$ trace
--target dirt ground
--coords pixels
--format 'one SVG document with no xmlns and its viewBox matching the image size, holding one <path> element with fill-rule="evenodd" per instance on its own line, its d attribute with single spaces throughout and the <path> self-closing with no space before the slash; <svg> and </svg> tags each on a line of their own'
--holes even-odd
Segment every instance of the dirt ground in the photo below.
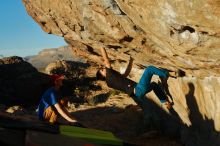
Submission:
<svg viewBox="0 0 220 146">
<path fill-rule="evenodd" d="M 97 104 L 94 106 L 86 104 L 81 105 L 77 108 L 70 108 L 69 111 L 71 111 L 73 116 L 74 116 L 84 125 L 88 127 L 101 130 L 110 131 L 116 136 L 130 143 L 146 146 L 179 146 L 181 145 L 178 139 L 174 139 L 163 135 L 160 131 L 150 130 L 151 131 L 146 130 L 142 111 L 131 98 L 124 94 L 120 93 L 121 94 L 110 96 L 106 102 Z"/>
<path fill-rule="evenodd" d="M 143 113 L 139 106 L 135 103 L 133 99 L 127 95 L 115 90 L 109 88 L 101 81 L 97 82 L 90 78 L 77 81 L 75 79 L 74 82 L 75 83 L 67 82 L 63 85 L 70 88 L 62 90 L 66 93 L 72 92 L 71 96 L 68 97 L 69 101 L 68 103 L 67 110 L 81 123 L 87 127 L 100 130 L 110 131 L 116 136 L 127 142 L 139 145 L 148 146 L 181 146 L 180 140 L 175 138 L 168 137 L 159 131 L 154 130 L 150 130 L 145 127 L 145 122 L 143 117 Z M 19 106 L 10 107 L 10 108 L 0 105 L 0 111 L 3 112 L 7 111 L 10 115 L 15 117 L 17 116 L 27 120 L 37 120 L 36 107 L 23 108 Z"/>
</svg>

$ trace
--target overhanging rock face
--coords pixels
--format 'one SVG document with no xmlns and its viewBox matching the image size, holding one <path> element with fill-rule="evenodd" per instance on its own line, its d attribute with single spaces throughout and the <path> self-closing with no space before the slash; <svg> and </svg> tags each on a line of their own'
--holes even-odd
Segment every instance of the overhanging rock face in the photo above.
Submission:
<svg viewBox="0 0 220 146">
<path fill-rule="evenodd" d="M 114 66 L 119 69 L 119 64 L 125 66 L 130 54 L 135 60 L 135 64 L 133 72 L 135 80 L 140 76 L 135 73 L 149 65 L 155 65 L 173 70 L 179 68 L 185 71 L 187 77 L 177 79 L 173 79 L 168 81 L 170 92 L 175 97 L 174 102 L 174 107 L 183 121 L 189 126 L 193 123 L 198 126 L 198 121 L 202 120 L 207 121 L 213 120 L 213 124 L 209 126 L 212 131 L 220 131 L 220 120 L 219 116 L 220 110 L 220 91 L 220 77 L 218 77 L 220 73 L 220 0 L 175 0 L 162 0 L 160 1 L 154 0 L 88 0 L 22 0 L 25 6 L 27 11 L 46 33 L 62 36 L 73 49 L 77 53 L 89 59 L 100 63 L 99 57 L 99 46 L 105 46 Z M 193 106 L 189 109 L 190 103 L 186 103 L 188 99 L 195 102 L 198 107 Z M 194 119 L 189 118 L 198 111 L 202 115 Z M 220 137 L 212 134 L 209 138 L 217 139 Z M 198 140 L 207 138 L 197 136 Z M 200 133 L 198 131 L 193 133 L 196 135 Z M 197 128 L 191 128 L 192 131 Z"/>
<path fill-rule="evenodd" d="M 80 44 L 88 45 L 84 51 L 86 50 L 92 53 L 96 52 L 96 41 L 101 43 L 115 51 L 113 54 L 115 60 L 126 57 L 122 55 L 131 55 L 141 64 L 153 64 L 171 68 L 178 67 L 186 70 L 188 74 L 196 76 L 206 76 L 219 74 L 220 70 L 220 15 L 220 2 L 217 0 L 207 0 L 193 1 L 189 0 L 183 1 L 175 1 L 169 0 L 157 1 L 135 0 L 47 0 L 41 1 L 39 0 L 23 0 L 26 7 L 27 11 L 34 19 L 47 33 L 51 33 L 57 35 L 62 36 L 72 45 L 79 49 Z"/>
</svg>

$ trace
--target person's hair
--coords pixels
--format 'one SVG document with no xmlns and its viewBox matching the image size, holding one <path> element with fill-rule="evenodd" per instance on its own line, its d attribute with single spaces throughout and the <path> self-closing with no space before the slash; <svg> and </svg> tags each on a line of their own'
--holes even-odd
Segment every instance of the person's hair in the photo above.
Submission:
<svg viewBox="0 0 220 146">
<path fill-rule="evenodd" d="M 99 69 L 96 73 L 96 76 L 97 80 L 105 80 L 105 78 L 101 73 Z"/>
</svg>

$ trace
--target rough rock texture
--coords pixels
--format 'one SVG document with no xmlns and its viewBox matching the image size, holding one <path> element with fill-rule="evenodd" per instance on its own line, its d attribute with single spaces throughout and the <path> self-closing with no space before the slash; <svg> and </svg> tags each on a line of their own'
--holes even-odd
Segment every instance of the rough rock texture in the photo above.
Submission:
<svg viewBox="0 0 220 146">
<path fill-rule="evenodd" d="M 125 70 L 125 65 L 130 55 L 135 59 L 132 79 L 138 81 L 144 67 L 150 64 L 174 70 L 179 67 L 186 72 L 186 77 L 182 78 L 168 80 L 169 89 L 174 101 L 174 108 L 184 125 L 181 129 L 181 136 L 184 144 L 189 145 L 219 145 L 220 117 L 219 118 L 220 107 L 219 94 L 220 84 L 220 8 L 220 4 L 219 0 L 180 0 L 176 1 L 168 0 L 157 1 L 135 0 L 46 0 L 42 1 L 38 0 L 23 0 L 25 6 L 27 11 L 42 28 L 46 32 L 64 37 L 72 48 L 74 52 L 96 62 L 101 63 L 98 48 L 101 46 L 105 46 L 115 68 L 121 71 Z M 183 128 L 186 124 L 188 128 Z M 118 64 L 122 65 L 121 69 Z"/>
<path fill-rule="evenodd" d="M 6 58 L 0 59 L 0 101 L 2 104 L 9 105 L 20 105 L 29 106 L 34 104 L 36 105 L 39 101 L 40 98 L 43 91 L 48 87 L 50 79 L 49 79 L 48 75 L 40 73 L 30 64 L 24 61 L 23 60 L 22 58 L 18 57 L 8 57 L 10 58 Z"/>
<path fill-rule="evenodd" d="M 219 77 L 208 77 L 201 79 L 194 77 L 182 77 L 184 78 L 173 79 L 169 79 L 168 84 L 171 97 L 174 103 L 173 110 L 167 111 L 170 115 L 176 117 L 170 121 L 171 125 L 164 127 L 164 129 L 168 131 L 171 126 L 175 132 L 175 130 L 180 132 L 180 136 L 183 143 L 188 146 L 196 146 L 203 145 L 201 146 L 211 145 L 216 146 L 220 144 L 220 133 L 219 135 L 220 127 L 220 99 L 218 98 L 220 94 L 219 90 L 220 88 L 220 82 Z M 151 98 L 153 100 L 157 103 L 159 103 L 159 101 L 153 92 L 148 94 Z M 151 111 L 148 108 L 147 114 L 149 115 Z M 166 124 L 167 120 L 163 119 Z M 175 124 L 171 123 L 174 122 Z"/>
<path fill-rule="evenodd" d="M 219 58 L 220 52 L 219 46 L 220 24 L 219 16 L 220 17 L 219 9 L 220 2 L 217 0 L 212 1 L 208 0 L 194 1 L 173 1 L 169 0 L 157 1 L 133 0 L 63 0 L 44 0 L 46 1 L 23 0 L 26 7 L 27 11 L 46 32 L 62 36 L 73 46 L 77 46 L 83 44 L 87 46 L 84 51 L 88 51 L 94 54 L 96 41 L 101 42 L 106 46 L 114 51 L 114 60 L 121 59 L 125 60 L 124 54 L 131 54 L 140 64 L 145 65 L 149 63 L 172 68 L 177 67 L 185 69 L 191 75 L 196 75 L 205 76 L 219 73 L 220 62 Z"/>
</svg>

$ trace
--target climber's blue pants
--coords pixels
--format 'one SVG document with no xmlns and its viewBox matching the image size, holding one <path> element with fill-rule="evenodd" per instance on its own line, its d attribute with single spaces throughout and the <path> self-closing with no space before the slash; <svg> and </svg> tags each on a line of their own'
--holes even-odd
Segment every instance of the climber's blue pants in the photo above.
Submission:
<svg viewBox="0 0 220 146">
<path fill-rule="evenodd" d="M 166 101 L 166 98 L 162 92 L 158 84 L 154 82 L 151 83 L 151 79 L 153 75 L 158 75 L 159 77 L 166 78 L 168 77 L 168 72 L 166 70 L 155 68 L 157 67 L 152 66 L 148 66 L 145 70 L 138 84 L 136 85 L 135 90 L 135 97 L 139 99 L 140 99 L 145 96 L 144 95 L 152 90 L 154 90 L 154 91 L 162 103 Z"/>
</svg>

